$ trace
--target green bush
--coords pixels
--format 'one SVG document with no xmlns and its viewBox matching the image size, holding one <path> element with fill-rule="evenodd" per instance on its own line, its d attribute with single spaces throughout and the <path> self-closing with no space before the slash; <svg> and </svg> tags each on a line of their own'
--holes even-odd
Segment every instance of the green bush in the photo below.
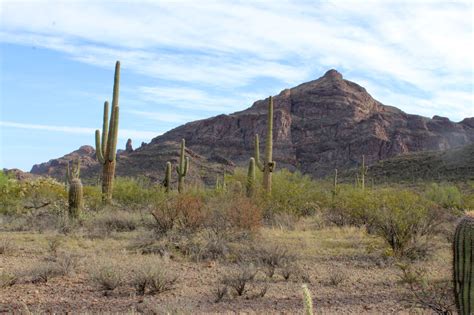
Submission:
<svg viewBox="0 0 474 315">
<path fill-rule="evenodd" d="M 462 195 L 458 188 L 454 185 L 450 184 L 441 184 L 433 183 L 426 187 L 425 192 L 425 196 L 427 199 L 432 201 L 444 208 L 453 209 L 451 208 L 460 209 L 462 206 Z"/>
<path fill-rule="evenodd" d="M 134 178 L 122 177 L 118 177 L 114 182 L 114 189 L 113 193 L 114 199 L 119 203 L 124 206 L 128 206 L 147 205 L 151 202 L 157 197 L 156 194 L 160 196 L 164 194 L 162 187 L 152 186 L 149 180 L 143 177 Z"/>
<path fill-rule="evenodd" d="M 374 192 L 370 201 L 373 206 L 366 214 L 368 231 L 380 236 L 385 240 L 392 250 L 395 256 L 402 257 L 417 258 L 419 252 L 428 250 L 427 242 L 429 241 L 429 237 L 435 234 L 440 224 L 445 221 L 446 213 L 430 201 L 415 193 L 407 190 L 388 189 L 380 189 Z"/>
</svg>

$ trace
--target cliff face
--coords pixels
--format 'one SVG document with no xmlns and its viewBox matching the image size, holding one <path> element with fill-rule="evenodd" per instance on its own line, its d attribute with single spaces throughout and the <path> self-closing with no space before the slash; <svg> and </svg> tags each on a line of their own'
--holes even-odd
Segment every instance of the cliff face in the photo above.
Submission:
<svg viewBox="0 0 474 315">
<path fill-rule="evenodd" d="M 455 123 L 446 118 L 435 116 L 431 119 L 406 113 L 394 107 L 384 105 L 372 98 L 363 87 L 343 79 L 342 75 L 334 70 L 330 70 L 322 78 L 283 91 L 274 98 L 274 158 L 278 163 L 278 167 L 297 169 L 315 176 L 324 176 L 335 168 L 344 169 L 356 166 L 364 154 L 369 164 L 404 153 L 428 150 L 442 150 L 460 146 L 474 142 L 474 126 L 472 119 L 466 119 L 460 123 Z M 240 164 L 246 163 L 253 150 L 253 141 L 255 133 L 260 133 L 260 139 L 264 141 L 266 132 L 265 124 L 267 99 L 254 103 L 249 109 L 229 115 L 222 115 L 207 119 L 189 123 L 172 130 L 152 140 L 151 144 L 158 144 L 165 141 L 176 141 L 181 138 L 185 138 L 189 147 L 196 152 L 206 156 L 217 155 Z"/>
<path fill-rule="evenodd" d="M 409 152 L 450 149 L 474 142 L 474 118 L 467 118 L 459 123 L 451 122 L 449 119 L 437 116 L 430 118 L 407 114 L 394 107 L 384 105 L 371 97 L 364 88 L 354 83 L 343 79 L 342 75 L 335 70 L 330 70 L 323 77 L 280 92 L 274 99 L 274 157 L 278 168 L 298 169 L 303 172 L 318 177 L 326 175 L 335 168 L 346 169 L 357 166 L 364 154 L 368 164 Z M 178 141 L 184 137 L 190 154 L 192 153 L 200 171 L 195 176 L 203 178 L 206 183 L 214 182 L 216 170 L 231 170 L 235 165 L 244 165 L 253 153 L 254 133 L 260 134 L 262 152 L 265 144 L 267 99 L 255 102 L 249 109 L 228 115 L 222 115 L 185 124 L 168 132 L 135 150 L 122 152 L 119 158 L 117 175 L 146 175 L 153 178 L 162 176 L 166 159 L 176 159 Z M 54 159 L 47 165 L 34 166 L 31 173 L 55 175 L 55 171 L 51 169 Z"/>
</svg>

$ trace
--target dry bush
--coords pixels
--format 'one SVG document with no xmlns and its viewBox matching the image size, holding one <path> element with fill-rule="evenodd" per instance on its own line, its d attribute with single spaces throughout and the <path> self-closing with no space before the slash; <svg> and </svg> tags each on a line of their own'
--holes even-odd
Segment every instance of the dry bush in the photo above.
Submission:
<svg viewBox="0 0 474 315">
<path fill-rule="evenodd" d="M 6 255 L 12 253 L 15 247 L 12 240 L 10 238 L 6 238 L 4 237 L 0 239 L 0 255 Z"/>
<path fill-rule="evenodd" d="M 158 294 L 172 289 L 178 277 L 169 272 L 168 268 L 164 262 L 156 259 L 148 259 L 138 263 L 134 265 L 137 270 L 131 273 L 132 279 L 131 277 L 130 283 L 136 290 L 138 295 L 143 295 L 148 292 L 150 294 Z"/>
<path fill-rule="evenodd" d="M 252 281 L 255 277 L 257 273 L 257 270 L 253 264 L 240 264 L 236 270 L 232 271 L 222 279 L 222 283 L 228 287 L 232 288 L 238 296 L 242 296 L 246 292 L 248 288 L 248 283 Z"/>
<path fill-rule="evenodd" d="M 55 255 L 57 252 L 62 243 L 62 239 L 60 237 L 56 236 L 52 237 L 47 238 L 47 248 L 49 253 Z"/>
<path fill-rule="evenodd" d="M 252 232 L 256 231 L 257 229 L 261 227 L 262 219 L 262 212 L 260 208 L 250 199 L 245 197 L 238 197 L 229 202 L 226 210 L 226 214 L 229 221 L 232 226 L 238 229 L 245 230 Z"/>
<path fill-rule="evenodd" d="M 54 263 L 56 264 L 57 268 L 61 275 L 68 275 L 74 272 L 77 267 L 79 263 L 79 257 L 73 254 L 69 253 L 60 253 L 54 257 Z"/>
<path fill-rule="evenodd" d="M 113 260 L 107 260 L 100 262 L 94 262 L 91 270 L 90 271 L 90 280 L 97 286 L 102 290 L 107 291 L 111 291 L 120 286 L 124 283 L 124 276 L 126 272 L 123 267 Z"/>
<path fill-rule="evenodd" d="M 14 273 L 6 272 L 7 271 L 2 271 L 0 274 L 0 288 L 4 288 L 12 286 L 17 282 L 18 278 Z"/>
<path fill-rule="evenodd" d="M 195 196 L 188 194 L 183 194 L 170 197 L 166 200 L 158 205 L 151 213 L 155 221 L 154 229 L 160 234 L 164 234 L 175 228 L 182 232 L 194 232 L 203 226 L 207 218 L 207 214 L 205 210 L 203 201 L 199 196 Z"/>
<path fill-rule="evenodd" d="M 406 301 L 409 306 L 422 308 L 431 310 L 437 314 L 455 314 L 455 305 L 452 292 L 453 292 L 453 284 L 451 279 L 429 280 L 429 273 L 427 269 L 423 268 L 415 268 L 413 265 L 401 263 L 397 265 L 401 270 L 400 283 L 405 284 L 409 292 L 409 296 Z"/>
<path fill-rule="evenodd" d="M 37 283 L 45 283 L 52 278 L 64 275 L 62 271 L 58 266 L 58 265 L 53 262 L 41 262 L 36 264 L 28 269 L 23 271 L 20 275 L 26 282 Z"/>
<path fill-rule="evenodd" d="M 279 246 L 267 246 L 265 247 L 259 247 L 254 251 L 257 258 L 258 262 L 261 266 L 265 268 L 265 273 L 269 278 L 273 277 L 274 273 L 277 268 L 282 267 L 286 264 L 289 266 L 292 263 L 296 261 L 296 256 L 290 254 L 287 248 Z"/>
</svg>

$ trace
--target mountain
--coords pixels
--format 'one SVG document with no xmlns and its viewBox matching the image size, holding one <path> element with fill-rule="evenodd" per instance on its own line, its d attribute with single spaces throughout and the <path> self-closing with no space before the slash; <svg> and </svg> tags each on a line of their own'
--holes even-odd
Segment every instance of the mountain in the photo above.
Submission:
<svg viewBox="0 0 474 315">
<path fill-rule="evenodd" d="M 410 152 L 447 150 L 469 144 L 474 142 L 474 118 L 467 118 L 458 123 L 437 115 L 431 118 L 408 114 L 395 107 L 384 105 L 370 96 L 364 88 L 355 83 L 344 79 L 340 73 L 335 70 L 330 70 L 320 78 L 283 91 L 274 97 L 274 157 L 278 168 L 296 169 L 316 177 L 322 177 L 332 172 L 334 168 L 349 169 L 357 166 L 365 154 L 366 163 L 370 165 L 380 161 Z M 224 168 L 231 171 L 234 165 L 245 165 L 253 152 L 254 136 L 256 132 L 260 135 L 262 151 L 265 144 L 267 105 L 268 99 L 256 101 L 249 109 L 227 115 L 221 115 L 202 120 L 194 121 L 173 129 L 131 152 L 122 152 L 119 158 L 117 175 L 137 175 L 142 174 L 157 179 L 162 177 L 166 160 L 177 157 L 177 142 L 182 138 L 186 139 L 186 144 L 199 172 L 196 176 L 204 179 L 207 184 L 215 180 L 217 170 Z M 32 173 L 54 175 L 56 171 L 51 170 L 54 159 L 46 164 L 34 165 Z"/>
<path fill-rule="evenodd" d="M 460 180 L 465 181 L 474 180 L 474 143 L 458 148 L 440 151 L 426 151 L 403 154 L 396 157 L 381 161 L 369 167 L 368 174 L 368 178 L 377 182 L 403 182 L 430 181 L 452 181 Z M 351 170 L 340 177 L 353 181 L 357 170 Z"/>
</svg>

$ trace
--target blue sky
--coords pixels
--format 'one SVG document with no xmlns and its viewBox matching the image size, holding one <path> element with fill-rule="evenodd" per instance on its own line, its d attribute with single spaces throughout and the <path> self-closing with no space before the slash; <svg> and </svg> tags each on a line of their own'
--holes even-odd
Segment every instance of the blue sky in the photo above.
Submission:
<svg viewBox="0 0 474 315">
<path fill-rule="evenodd" d="M 254 101 L 278 93 L 283 89 L 320 77 L 328 69 L 335 68 L 346 78 L 362 85 L 381 103 L 397 106 L 407 112 L 431 117 L 436 114 L 446 116 L 455 121 L 474 115 L 474 67 L 473 6 L 471 1 L 261 1 L 32 1 L 1 0 L 0 8 L 0 168 L 18 168 L 29 171 L 33 164 L 61 156 L 85 144 L 94 145 L 93 131 L 100 128 L 103 102 L 111 99 L 115 59 L 121 61 L 121 114 L 119 147 L 123 147 L 127 138 L 132 138 L 135 146 L 185 122 L 245 109 Z"/>
</svg>

